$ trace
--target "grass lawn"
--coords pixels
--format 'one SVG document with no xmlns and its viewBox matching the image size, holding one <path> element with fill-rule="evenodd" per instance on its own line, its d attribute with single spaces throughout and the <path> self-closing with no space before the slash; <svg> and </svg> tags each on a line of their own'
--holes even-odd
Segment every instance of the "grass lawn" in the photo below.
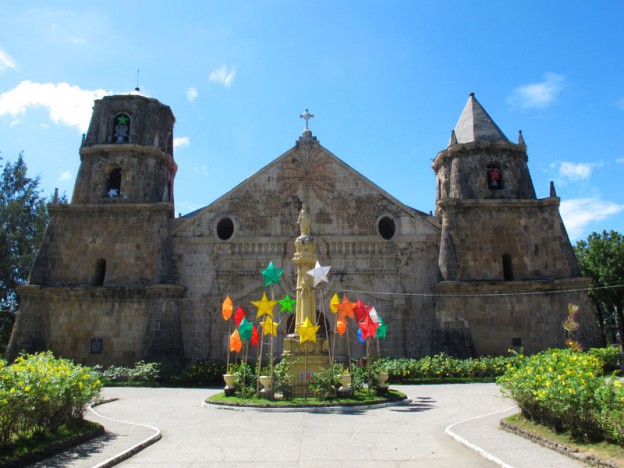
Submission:
<svg viewBox="0 0 624 468">
<path fill-rule="evenodd" d="M 391 389 L 386 393 L 379 396 L 375 394 L 369 394 L 366 392 L 359 393 L 352 397 L 330 398 L 319 398 L 312 396 L 305 398 L 301 397 L 277 400 L 273 401 L 263 398 L 259 398 L 254 395 L 248 398 L 242 398 L 234 396 L 227 396 L 223 393 L 216 394 L 206 399 L 206 403 L 220 404 L 238 406 L 271 407 L 281 408 L 290 407 L 312 407 L 335 406 L 351 406 L 368 405 L 405 400 L 407 395 L 395 390 Z"/>
<path fill-rule="evenodd" d="M 30 438 L 20 441 L 8 448 L 0 451 L 0 467 L 23 466 L 38 461 L 63 451 L 80 443 L 84 442 L 104 433 L 104 428 L 100 425 L 96 423 L 84 420 L 78 420 L 69 425 L 63 425 L 55 432 L 50 432 L 39 434 L 35 434 Z"/>
<path fill-rule="evenodd" d="M 505 429 L 528 438 L 557 451 L 577 454 L 580 459 L 591 465 L 611 466 L 618 467 L 624 467 L 624 448 L 617 445 L 605 442 L 591 443 L 583 443 L 575 441 L 568 433 L 557 433 L 547 427 L 533 423 L 525 418 L 521 414 L 517 414 L 504 419 L 501 424 Z"/>
</svg>

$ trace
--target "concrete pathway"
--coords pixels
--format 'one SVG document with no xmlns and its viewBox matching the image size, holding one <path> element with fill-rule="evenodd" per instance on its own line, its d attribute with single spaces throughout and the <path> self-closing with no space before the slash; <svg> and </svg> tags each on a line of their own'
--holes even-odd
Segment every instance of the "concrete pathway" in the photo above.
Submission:
<svg viewBox="0 0 624 468">
<path fill-rule="evenodd" d="M 87 418 L 102 423 L 109 431 L 104 438 L 38 466 L 73 467 L 110 466 L 116 455 L 163 433 L 161 439 L 120 464 L 125 467 L 209 467 L 213 466 L 278 467 L 409 467 L 416 466 L 439 467 L 484 467 L 491 466 L 536 467 L 583 466 L 577 462 L 522 438 L 498 429 L 500 419 L 515 412 L 512 401 L 502 398 L 496 384 L 458 384 L 449 385 L 396 386 L 411 398 L 411 403 L 383 408 L 342 411 L 317 409 L 312 411 L 270 411 L 202 406 L 203 399 L 217 391 L 209 389 L 133 388 L 105 388 L 103 397 L 120 399 L 95 408 L 98 414 L 91 413 Z"/>
</svg>

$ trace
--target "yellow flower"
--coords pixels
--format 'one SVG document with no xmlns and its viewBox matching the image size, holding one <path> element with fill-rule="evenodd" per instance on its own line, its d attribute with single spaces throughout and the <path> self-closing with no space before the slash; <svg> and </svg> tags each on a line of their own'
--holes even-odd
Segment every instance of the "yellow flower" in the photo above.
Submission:
<svg viewBox="0 0 624 468">
<path fill-rule="evenodd" d="M 26 392 L 29 392 L 31 388 L 28 384 L 24 389 Z"/>
</svg>

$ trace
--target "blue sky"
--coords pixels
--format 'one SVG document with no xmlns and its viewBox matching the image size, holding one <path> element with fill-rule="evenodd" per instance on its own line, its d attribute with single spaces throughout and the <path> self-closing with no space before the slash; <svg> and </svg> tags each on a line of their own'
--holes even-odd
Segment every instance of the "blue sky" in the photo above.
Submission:
<svg viewBox="0 0 624 468">
<path fill-rule="evenodd" d="M 435 182 L 431 161 L 446 145 L 471 91 L 510 140 L 516 142 L 520 128 L 528 145 L 529 166 L 538 197 L 549 196 L 549 181 L 554 180 L 562 201 L 561 210 L 572 240 L 585 238 L 590 232 L 612 229 L 624 232 L 624 29 L 624 1 L 392 1 L 318 1 L 270 0 L 244 1 L 136 1 L 128 2 L 43 1 L 3 2 L 0 18 L 0 156 L 12 162 L 22 150 L 31 174 L 40 176 L 42 189 L 50 196 L 56 186 L 70 197 L 79 163 L 79 143 L 88 125 L 93 99 L 134 89 L 138 70 L 141 92 L 170 106 L 175 114 L 176 160 L 180 168 L 175 181 L 176 211 L 182 214 L 204 207 L 293 146 L 305 125 L 299 117 L 306 107 L 315 115 L 309 126 L 322 145 L 405 204 L 424 211 L 434 210 Z"/>
</svg>

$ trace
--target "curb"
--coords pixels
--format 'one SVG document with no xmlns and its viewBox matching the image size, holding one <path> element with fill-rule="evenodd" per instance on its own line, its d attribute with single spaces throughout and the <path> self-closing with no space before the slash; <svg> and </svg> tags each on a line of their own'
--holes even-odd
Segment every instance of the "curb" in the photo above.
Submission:
<svg viewBox="0 0 624 468">
<path fill-rule="evenodd" d="M 572 459 L 586 463 L 593 466 L 598 466 L 612 468 L 618 468 L 618 465 L 607 460 L 602 459 L 593 455 L 580 452 L 576 448 L 557 442 L 548 439 L 529 430 L 526 430 L 512 423 L 501 419 L 500 425 L 503 430 L 525 438 L 542 446 L 555 451 Z"/>
<path fill-rule="evenodd" d="M 455 433 L 451 430 L 455 426 L 471 421 L 491 416 L 504 413 L 516 408 L 516 405 L 503 410 L 474 417 L 459 421 L 450 425 L 445 428 L 445 433 L 458 442 L 474 451 L 486 459 L 494 463 L 503 468 L 513 468 L 512 466 L 507 464 L 492 454 Z"/>
<path fill-rule="evenodd" d="M 119 423 L 132 425 L 146 428 L 156 431 L 153 435 L 129 448 L 101 462 L 92 468 L 106 468 L 114 466 L 131 457 L 142 450 L 158 441 L 162 438 L 162 434 L 160 430 L 152 426 L 118 420 L 106 417 L 94 410 L 91 405 L 87 408 L 98 417 L 111 421 Z"/>
<path fill-rule="evenodd" d="M 365 404 L 354 405 L 312 406 L 285 406 L 279 407 L 244 405 L 240 405 L 217 403 L 202 401 L 202 407 L 213 407 L 224 410 L 243 411 L 272 412 L 293 412 L 326 413 L 352 413 L 372 409 L 378 409 L 393 406 L 397 406 L 409 404 L 413 400 L 407 398 L 397 401 L 391 401 L 369 405 Z"/>
</svg>

